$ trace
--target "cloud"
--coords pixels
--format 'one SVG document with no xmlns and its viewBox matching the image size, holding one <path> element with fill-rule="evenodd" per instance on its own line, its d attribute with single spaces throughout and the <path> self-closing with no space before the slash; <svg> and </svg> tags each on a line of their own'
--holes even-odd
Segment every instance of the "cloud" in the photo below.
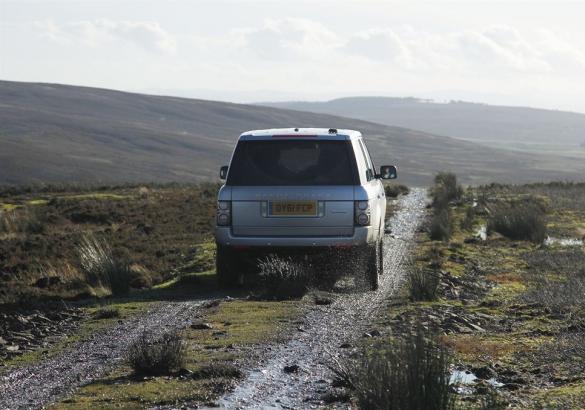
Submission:
<svg viewBox="0 0 585 410">
<path fill-rule="evenodd" d="M 442 33 L 431 33 L 410 27 L 390 28 L 376 28 L 351 34 L 341 49 L 345 53 L 366 58 L 371 61 L 391 65 L 398 68 L 413 70 L 465 70 L 474 69 L 479 70 L 492 69 L 531 73 L 547 73 L 552 71 L 583 70 L 585 66 L 585 53 L 571 43 L 570 39 L 563 38 L 551 31 L 542 30 L 538 33 L 522 33 L 513 27 L 498 25 L 481 30 L 471 30 Z"/>
<path fill-rule="evenodd" d="M 232 33 L 239 38 L 240 44 L 260 58 L 271 60 L 279 60 L 295 58 L 301 56 L 317 56 L 321 53 L 326 53 L 338 44 L 337 35 L 318 22 L 305 19 L 288 18 L 284 19 L 267 19 L 260 28 L 249 28 L 236 30 Z"/>
<path fill-rule="evenodd" d="M 410 47 L 406 45 L 404 40 L 391 29 L 374 28 L 366 31 L 359 32 L 351 36 L 342 49 L 348 53 L 363 56 L 372 60 L 400 62 L 407 65 L 411 64 L 412 56 Z"/>
<path fill-rule="evenodd" d="M 96 47 L 118 41 L 122 41 L 150 51 L 172 54 L 176 52 L 177 45 L 174 37 L 156 22 L 142 21 L 116 21 L 105 19 L 89 21 L 80 21 L 57 25 L 51 21 L 34 22 L 34 27 L 42 36 L 60 44 L 72 44 L 79 43 L 89 46 Z"/>
</svg>

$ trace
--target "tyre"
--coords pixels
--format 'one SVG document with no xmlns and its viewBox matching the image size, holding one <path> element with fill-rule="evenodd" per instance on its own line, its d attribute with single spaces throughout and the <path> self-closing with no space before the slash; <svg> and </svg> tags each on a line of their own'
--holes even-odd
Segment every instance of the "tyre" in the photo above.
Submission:
<svg viewBox="0 0 585 410">
<path fill-rule="evenodd" d="M 381 260 L 381 241 L 379 241 L 369 249 L 369 252 L 367 266 L 367 276 L 368 284 L 371 290 L 377 290 L 379 286 L 379 280 Z"/>
<path fill-rule="evenodd" d="M 378 265 L 379 263 L 378 269 L 379 267 L 379 273 L 381 277 L 384 273 L 384 240 L 382 239 L 380 239 L 380 248 L 378 256 L 379 260 Z"/>
<path fill-rule="evenodd" d="M 236 256 L 230 248 L 218 245 L 216 251 L 216 272 L 219 286 L 223 288 L 232 287 L 238 283 Z"/>
</svg>

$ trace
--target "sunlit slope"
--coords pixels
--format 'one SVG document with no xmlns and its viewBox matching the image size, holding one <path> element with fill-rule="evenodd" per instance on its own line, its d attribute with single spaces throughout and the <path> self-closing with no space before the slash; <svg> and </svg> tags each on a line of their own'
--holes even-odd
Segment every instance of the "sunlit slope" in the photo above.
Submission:
<svg viewBox="0 0 585 410">
<path fill-rule="evenodd" d="M 0 82 L 0 184 L 15 184 L 37 182 L 101 182 L 108 183 L 150 181 L 190 181 L 216 177 L 219 166 L 228 162 L 237 136 L 243 131 L 258 128 L 307 126 L 349 128 L 361 130 L 366 136 L 376 161 L 399 164 L 402 182 L 420 185 L 428 183 L 437 170 L 452 170 L 462 177 L 463 182 L 524 181 L 580 178 L 585 172 L 585 162 L 577 160 L 559 160 L 533 155 L 528 155 L 487 148 L 471 143 L 411 130 L 334 116 L 266 107 L 170 97 L 153 96 L 74 86 L 9 82 Z"/>
<path fill-rule="evenodd" d="M 287 109 L 293 109 L 335 115 L 346 116 L 388 125 L 399 126 L 476 142 L 490 146 L 511 148 L 530 151 L 538 150 L 546 152 L 553 150 L 558 153 L 581 149 L 585 155 L 585 133 L 585 114 L 523 107 L 500 106 L 462 102 L 438 103 L 412 98 L 368 97 L 351 97 L 322 102 L 299 102 L 267 103 L 266 105 Z"/>
</svg>

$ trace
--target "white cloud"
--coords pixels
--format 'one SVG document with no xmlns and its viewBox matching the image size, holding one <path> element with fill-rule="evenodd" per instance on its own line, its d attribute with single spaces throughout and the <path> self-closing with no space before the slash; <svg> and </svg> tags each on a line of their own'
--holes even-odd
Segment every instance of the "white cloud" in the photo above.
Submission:
<svg viewBox="0 0 585 410">
<path fill-rule="evenodd" d="M 385 29 L 375 28 L 368 30 L 359 32 L 351 36 L 343 48 L 344 51 L 354 54 L 364 56 L 372 60 L 391 61 L 398 62 L 408 66 L 411 62 L 412 58 L 411 51 L 402 38 L 391 29 Z"/>
<path fill-rule="evenodd" d="M 532 73 L 547 73 L 552 71 L 581 70 L 585 69 L 585 53 L 565 39 L 550 31 L 543 31 L 538 35 L 531 33 L 524 34 L 509 26 L 498 25 L 489 27 L 484 30 L 470 30 L 442 33 L 431 33 L 416 30 L 411 27 L 402 27 L 398 29 L 384 28 L 376 28 L 352 34 L 341 49 L 346 53 L 367 58 L 372 61 L 407 70 L 481 70 L 489 70 L 514 71 Z"/>
<path fill-rule="evenodd" d="M 42 36 L 61 44 L 72 44 L 79 43 L 94 47 L 106 45 L 120 40 L 147 50 L 164 53 L 175 53 L 177 47 L 175 38 L 156 22 L 144 21 L 116 21 L 105 19 L 98 19 L 91 21 L 80 21 L 57 25 L 51 21 L 43 21 L 35 22 L 34 26 Z"/>
<path fill-rule="evenodd" d="M 329 51 L 338 44 L 337 35 L 318 22 L 306 19 L 288 18 L 284 19 L 267 19 L 260 28 L 247 28 L 235 30 L 232 34 L 239 38 L 240 44 L 259 57 L 270 60 L 278 60 L 295 58 L 301 56 L 318 55 Z"/>
</svg>

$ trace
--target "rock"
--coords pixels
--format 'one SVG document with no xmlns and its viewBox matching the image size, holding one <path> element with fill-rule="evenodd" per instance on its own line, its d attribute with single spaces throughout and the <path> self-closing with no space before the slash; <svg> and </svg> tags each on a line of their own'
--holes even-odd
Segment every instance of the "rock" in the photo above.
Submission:
<svg viewBox="0 0 585 410">
<path fill-rule="evenodd" d="M 208 330 L 213 329 L 213 327 L 210 323 L 206 323 L 200 322 L 202 323 L 194 323 L 189 326 L 193 329 L 200 330 Z"/>
<path fill-rule="evenodd" d="M 350 348 L 353 346 L 349 343 L 344 343 L 340 345 L 339 348 Z"/>
<path fill-rule="evenodd" d="M 21 348 L 17 345 L 11 345 L 6 347 L 6 350 L 10 352 L 15 352 L 19 350 Z"/>
<path fill-rule="evenodd" d="M 0 338 L 0 345 L 6 345 L 8 342 L 4 339 L 1 337 Z"/>
<path fill-rule="evenodd" d="M 363 334 L 362 337 L 366 338 L 370 338 L 373 336 L 368 332 L 367 332 Z"/>
<path fill-rule="evenodd" d="M 368 332 L 371 336 L 372 337 L 380 337 L 382 335 L 380 331 L 376 329 L 374 329 Z"/>
<path fill-rule="evenodd" d="M 298 365 L 294 364 L 292 365 L 284 366 L 283 371 L 288 374 L 295 373 L 297 373 L 300 369 L 300 367 Z"/>
</svg>

